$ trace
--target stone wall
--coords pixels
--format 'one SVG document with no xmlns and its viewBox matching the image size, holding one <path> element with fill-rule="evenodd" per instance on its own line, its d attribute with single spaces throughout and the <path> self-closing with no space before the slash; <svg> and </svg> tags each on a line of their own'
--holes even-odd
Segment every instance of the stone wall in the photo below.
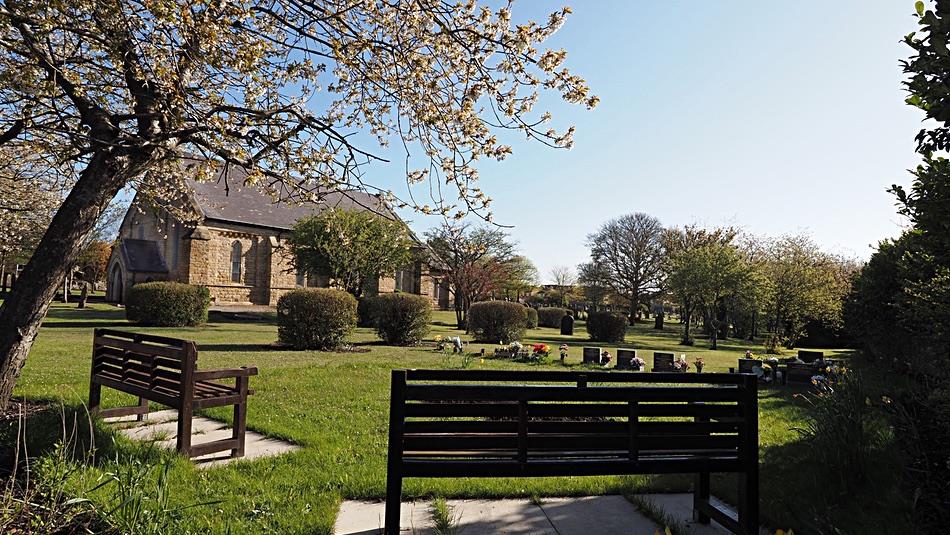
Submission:
<svg viewBox="0 0 950 535">
<path fill-rule="evenodd" d="M 192 228 L 187 227 L 169 217 L 166 213 L 149 210 L 140 211 L 133 206 L 120 226 L 119 238 L 152 240 L 158 242 L 169 270 L 168 279 L 209 287 L 213 304 L 257 304 L 274 306 L 281 295 L 300 286 L 330 286 L 330 281 L 322 278 L 309 281 L 299 279 L 293 268 L 286 242 L 290 232 L 215 221 L 205 221 L 203 225 Z M 436 291 L 437 274 L 430 273 L 427 265 L 420 264 L 413 267 L 412 284 L 423 295 L 431 300 L 434 308 L 446 308 L 447 301 L 440 298 L 441 292 Z M 394 276 L 384 276 L 366 294 L 389 293 L 397 290 Z M 231 254 L 235 243 L 240 244 L 241 258 L 240 280 L 231 281 Z M 141 281 L 142 277 L 126 274 L 126 287 Z M 110 260 L 110 270 L 118 258 Z"/>
</svg>

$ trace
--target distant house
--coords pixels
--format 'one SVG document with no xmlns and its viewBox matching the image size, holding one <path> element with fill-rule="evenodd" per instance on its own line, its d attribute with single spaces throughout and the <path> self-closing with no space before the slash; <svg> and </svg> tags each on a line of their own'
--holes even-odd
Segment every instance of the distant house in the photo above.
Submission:
<svg viewBox="0 0 950 535">
<path fill-rule="evenodd" d="M 189 211 L 197 214 L 194 220 L 185 222 L 166 211 L 147 207 L 136 197 L 120 225 L 118 246 L 114 248 L 108 266 L 107 301 L 123 303 L 128 288 L 139 282 L 162 280 L 177 281 L 209 287 L 214 304 L 248 304 L 273 306 L 282 294 L 297 287 L 330 287 L 331 281 L 323 277 L 308 277 L 293 269 L 285 243 L 296 221 L 331 207 L 358 210 L 386 210 L 378 196 L 360 192 L 330 192 L 322 203 L 289 204 L 275 201 L 255 188 L 244 187 L 246 175 L 243 169 L 232 167 L 220 170 L 216 180 L 205 182 L 188 182 L 191 190 L 185 202 L 192 204 Z M 369 294 L 399 291 L 429 296 L 435 308 L 448 308 L 450 304 L 448 287 L 439 274 L 422 260 L 390 274 L 383 274 L 372 288 L 366 289 Z"/>
</svg>

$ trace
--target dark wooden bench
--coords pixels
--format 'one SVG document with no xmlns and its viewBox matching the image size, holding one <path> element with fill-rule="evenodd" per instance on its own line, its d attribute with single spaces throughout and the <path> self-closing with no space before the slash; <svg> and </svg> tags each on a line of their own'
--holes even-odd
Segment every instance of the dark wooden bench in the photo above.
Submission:
<svg viewBox="0 0 950 535">
<path fill-rule="evenodd" d="M 675 354 L 662 352 L 654 352 L 652 372 L 675 372 L 676 370 L 674 366 Z"/>
<path fill-rule="evenodd" d="M 697 520 L 706 523 L 713 519 L 736 533 L 758 534 L 758 418 L 756 377 L 751 375 L 659 373 L 639 374 L 588 372 L 469 370 L 392 370 L 385 531 L 389 535 L 399 534 L 402 481 L 408 477 L 539 477 L 682 473 L 695 474 L 694 509 Z M 711 472 L 738 474 L 738 522 L 709 502 Z"/>
<path fill-rule="evenodd" d="M 171 338 L 105 329 L 95 329 L 94 337 L 89 396 L 89 411 L 104 418 L 133 415 L 141 422 L 149 411 L 149 400 L 178 410 L 177 451 L 191 458 L 230 449 L 232 457 L 243 457 L 245 445 L 247 396 L 253 393 L 248 387 L 249 377 L 258 373 L 255 367 L 245 367 L 234 369 L 196 370 L 197 349 L 194 342 Z M 234 405 L 232 438 L 192 445 L 192 420 L 195 409 Z M 100 409 L 101 390 L 103 386 L 137 396 L 139 401 L 138 406 Z M 234 385 L 222 384 L 214 380 L 235 378 Z"/>
</svg>

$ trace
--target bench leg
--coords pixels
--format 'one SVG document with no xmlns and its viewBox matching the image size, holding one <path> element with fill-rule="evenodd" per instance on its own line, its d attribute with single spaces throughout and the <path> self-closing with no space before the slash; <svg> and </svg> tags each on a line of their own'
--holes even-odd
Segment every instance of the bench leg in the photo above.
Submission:
<svg viewBox="0 0 950 535">
<path fill-rule="evenodd" d="M 710 517 L 702 512 L 701 504 L 709 504 L 710 498 L 710 474 L 708 472 L 695 474 L 695 484 L 693 492 L 693 513 L 694 521 L 703 524 L 710 524 Z"/>
<path fill-rule="evenodd" d="M 94 382 L 90 382 L 88 410 L 91 415 L 98 415 L 101 401 L 101 385 Z"/>
<path fill-rule="evenodd" d="M 144 421 L 145 417 L 149 411 L 149 402 L 147 399 L 140 397 L 139 400 L 139 407 L 141 411 L 137 414 L 136 418 L 138 422 Z"/>
<path fill-rule="evenodd" d="M 178 432 L 177 441 L 177 451 L 185 456 L 190 457 L 191 452 L 192 424 L 193 411 L 190 402 L 186 402 L 179 411 L 177 431 Z"/>
<path fill-rule="evenodd" d="M 397 468 L 390 467 L 387 476 L 387 489 L 385 511 L 385 535 L 399 535 L 400 529 L 402 477 Z"/>
<path fill-rule="evenodd" d="M 237 377 L 237 388 L 242 394 L 242 399 L 240 403 L 234 405 L 233 414 L 233 432 L 232 437 L 238 441 L 238 447 L 231 450 L 231 457 L 243 457 L 245 453 L 246 420 L 247 404 L 248 377 Z"/>
<path fill-rule="evenodd" d="M 759 503 L 758 470 L 756 469 L 746 473 L 740 473 L 738 476 L 738 519 L 741 533 L 747 535 L 757 535 L 759 532 Z"/>
</svg>

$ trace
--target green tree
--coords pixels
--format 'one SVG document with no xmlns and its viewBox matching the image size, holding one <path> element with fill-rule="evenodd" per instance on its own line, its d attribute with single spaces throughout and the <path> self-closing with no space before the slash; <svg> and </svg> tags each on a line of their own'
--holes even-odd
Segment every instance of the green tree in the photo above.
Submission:
<svg viewBox="0 0 950 535">
<path fill-rule="evenodd" d="M 537 268 L 527 257 L 520 255 L 515 255 L 502 265 L 499 271 L 499 278 L 497 286 L 506 299 L 520 300 L 521 296 L 528 295 L 539 283 L 539 274 Z"/>
<path fill-rule="evenodd" d="M 543 22 L 513 21 L 511 5 L 451 4 L 436 0 L 405 2 L 336 2 L 289 0 L 234 2 L 145 2 L 137 0 L 37 2 L 28 0 L 0 2 L 0 146 L 19 155 L 13 165 L 50 185 L 62 184 L 66 193 L 18 283 L 0 307 L 0 407 L 5 407 L 56 289 L 81 252 L 99 217 L 119 191 L 132 184 L 141 197 L 180 211 L 187 178 L 208 179 L 224 164 L 245 169 L 246 183 L 285 201 L 319 201 L 329 191 L 357 188 L 379 191 L 379 184 L 364 184 L 365 170 L 392 141 L 406 152 L 408 186 L 429 182 L 433 205 L 407 202 L 422 212 L 457 218 L 472 210 L 488 217 L 491 199 L 478 186 L 477 160 L 506 158 L 512 151 L 497 135 L 510 131 L 553 147 L 567 148 L 573 144 L 573 126 L 550 127 L 551 114 L 537 105 L 542 90 L 558 94 L 568 102 L 593 107 L 598 103 L 583 80 L 564 67 L 565 51 L 545 49 L 543 43 L 562 26 L 570 10 L 559 9 Z M 196 154 L 206 160 L 187 166 Z"/>
<path fill-rule="evenodd" d="M 864 350 L 888 367 L 888 373 L 900 373 L 910 386 L 905 390 L 895 392 L 895 434 L 905 453 L 905 492 L 915 497 L 914 519 L 920 532 L 938 532 L 950 522 L 950 464 L 950 333 L 950 161 L 939 155 L 950 150 L 950 57 L 950 2 L 940 0 L 931 11 L 920 1 L 915 3 L 920 31 L 908 34 L 903 41 L 913 50 L 913 55 L 901 64 L 906 75 L 907 103 L 922 110 L 929 120 L 916 138 L 922 162 L 913 172 L 913 181 L 909 189 L 893 186 L 900 212 L 911 220 L 912 228 L 898 239 L 884 241 L 855 279 L 846 307 L 847 326 L 863 343 Z"/>
<path fill-rule="evenodd" d="M 831 326 L 841 325 L 842 303 L 849 289 L 850 281 L 842 276 L 843 264 L 842 260 L 820 250 L 808 236 L 799 235 L 782 237 L 768 245 L 762 265 L 762 272 L 769 280 L 770 293 L 765 297 L 764 307 L 768 316 L 768 329 L 783 336 L 787 347 L 792 347 L 803 334 L 805 326 L 809 320 L 816 320 Z"/>
<path fill-rule="evenodd" d="M 321 275 L 327 277 L 335 284 L 357 298 L 361 297 L 368 286 L 382 275 L 393 273 L 410 262 L 413 241 L 405 225 L 400 221 L 362 210 L 329 209 L 318 215 L 298 221 L 288 242 L 293 264 L 296 269 L 310 275 Z"/>
</svg>

